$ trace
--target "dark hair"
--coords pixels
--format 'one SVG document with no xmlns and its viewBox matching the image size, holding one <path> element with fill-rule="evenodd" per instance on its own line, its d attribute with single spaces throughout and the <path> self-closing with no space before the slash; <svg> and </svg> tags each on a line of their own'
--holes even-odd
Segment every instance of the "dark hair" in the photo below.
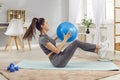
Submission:
<svg viewBox="0 0 120 80">
<path fill-rule="evenodd" d="M 23 39 L 26 39 L 31 40 L 33 36 L 35 39 L 36 29 L 35 29 L 36 27 L 38 31 L 39 30 L 41 33 L 42 31 L 41 25 L 44 25 L 45 19 L 43 18 L 33 18 L 30 26 L 26 32 L 23 37 Z"/>
</svg>

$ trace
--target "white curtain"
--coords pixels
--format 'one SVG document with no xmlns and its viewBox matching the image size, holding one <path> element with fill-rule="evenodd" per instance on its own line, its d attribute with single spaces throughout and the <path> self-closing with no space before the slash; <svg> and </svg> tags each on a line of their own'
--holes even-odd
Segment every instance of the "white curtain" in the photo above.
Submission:
<svg viewBox="0 0 120 80">
<path fill-rule="evenodd" d="M 95 31 L 94 43 L 97 44 L 101 41 L 100 28 L 102 18 L 104 6 L 103 7 L 104 1 L 105 0 L 92 0 L 93 9 L 93 13 L 95 21 L 96 30 Z"/>
<path fill-rule="evenodd" d="M 78 23 L 80 23 L 81 20 L 84 16 L 83 1 L 85 0 L 69 0 L 69 21 L 75 24 Z"/>
</svg>

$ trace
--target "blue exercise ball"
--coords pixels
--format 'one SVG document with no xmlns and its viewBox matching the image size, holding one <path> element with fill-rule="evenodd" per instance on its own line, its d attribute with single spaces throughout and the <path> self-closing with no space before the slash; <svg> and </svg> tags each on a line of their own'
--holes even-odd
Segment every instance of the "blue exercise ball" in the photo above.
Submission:
<svg viewBox="0 0 120 80">
<path fill-rule="evenodd" d="M 70 31 L 71 32 L 71 36 L 70 37 L 67 41 L 67 42 L 71 42 L 72 41 L 77 37 L 77 33 L 78 33 L 77 29 L 72 23 L 68 22 L 63 22 L 60 24 L 59 25 L 57 28 L 56 32 L 59 39 L 62 40 L 64 39 L 64 34 L 66 34 Z"/>
</svg>

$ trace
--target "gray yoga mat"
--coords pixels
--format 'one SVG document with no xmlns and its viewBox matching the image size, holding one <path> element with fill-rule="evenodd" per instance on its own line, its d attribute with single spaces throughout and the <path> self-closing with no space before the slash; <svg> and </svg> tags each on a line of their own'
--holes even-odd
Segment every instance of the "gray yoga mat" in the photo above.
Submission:
<svg viewBox="0 0 120 80">
<path fill-rule="evenodd" d="M 59 70 L 115 70 L 116 71 L 120 69 L 112 62 L 102 62 L 98 61 L 94 62 L 76 62 L 70 61 L 67 65 L 66 67 L 62 68 L 57 68 L 52 65 L 49 61 L 41 61 L 27 60 L 22 60 L 21 62 L 16 65 L 17 66 L 21 67 L 19 68 L 30 69 L 52 69 L 56 70 L 54 69 Z"/>
</svg>

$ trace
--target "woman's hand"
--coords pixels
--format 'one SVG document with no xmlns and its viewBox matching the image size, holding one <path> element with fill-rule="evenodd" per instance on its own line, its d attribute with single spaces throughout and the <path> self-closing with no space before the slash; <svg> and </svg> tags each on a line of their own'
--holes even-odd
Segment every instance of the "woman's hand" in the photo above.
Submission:
<svg viewBox="0 0 120 80">
<path fill-rule="evenodd" d="M 55 35 L 53 38 L 55 42 L 58 38 L 56 35 Z"/>
<path fill-rule="evenodd" d="M 71 34 L 70 30 L 65 36 L 64 34 L 64 40 L 66 41 L 70 38 Z"/>
</svg>

